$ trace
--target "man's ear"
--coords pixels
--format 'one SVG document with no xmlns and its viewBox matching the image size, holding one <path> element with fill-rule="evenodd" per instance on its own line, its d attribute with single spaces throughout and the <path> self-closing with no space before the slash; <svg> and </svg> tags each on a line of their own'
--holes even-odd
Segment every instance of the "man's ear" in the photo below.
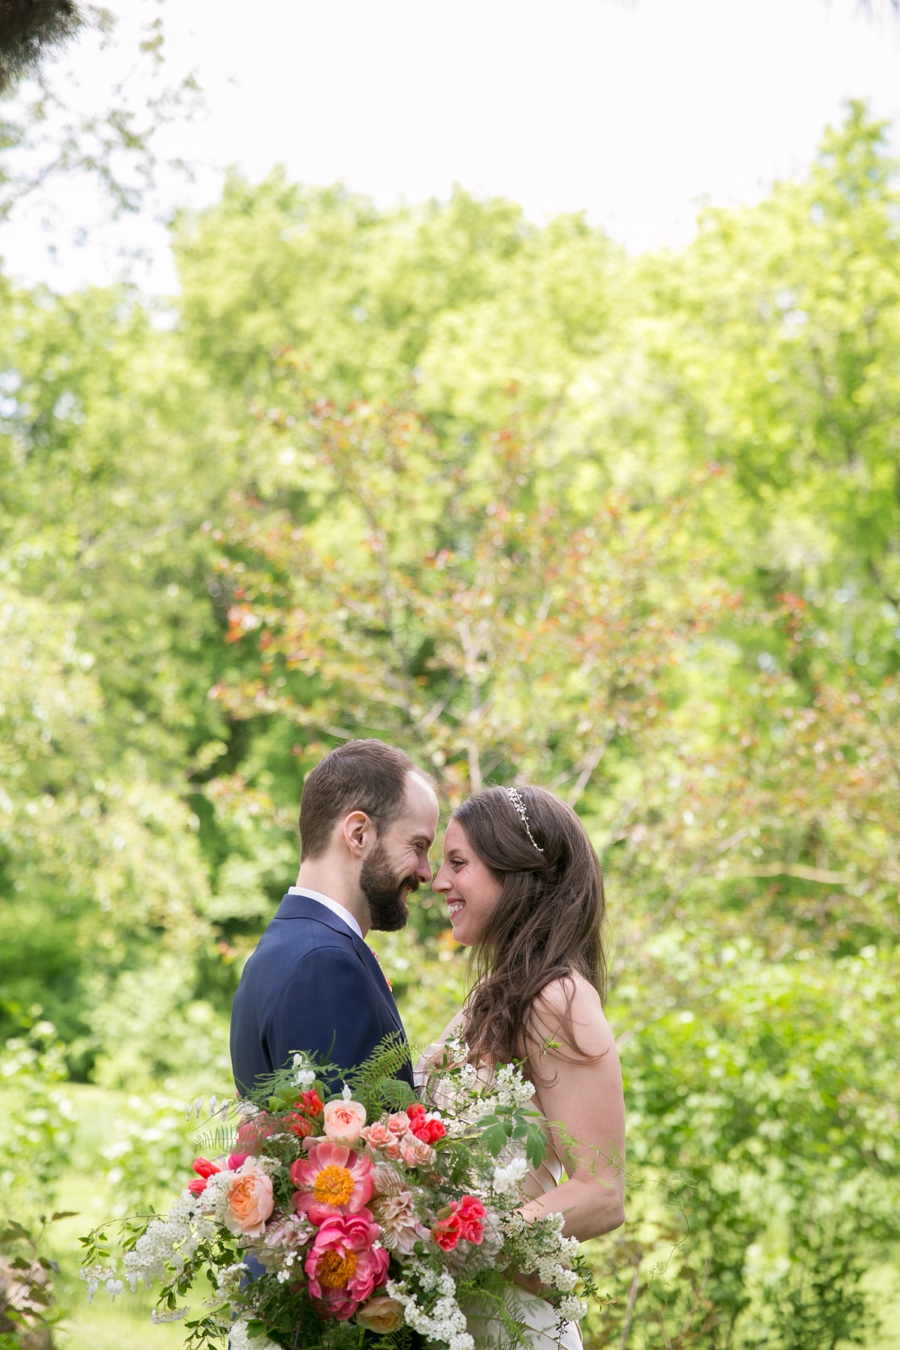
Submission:
<svg viewBox="0 0 900 1350">
<path fill-rule="evenodd" d="M 348 814 L 342 822 L 342 838 L 352 858 L 357 859 L 362 856 L 374 832 L 373 823 L 366 813 L 361 811 L 355 811 Z"/>
</svg>

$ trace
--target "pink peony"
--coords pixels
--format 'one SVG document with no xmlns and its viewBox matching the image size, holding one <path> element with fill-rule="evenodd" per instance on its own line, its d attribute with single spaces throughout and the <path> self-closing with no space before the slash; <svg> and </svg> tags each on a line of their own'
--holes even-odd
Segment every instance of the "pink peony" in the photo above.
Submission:
<svg viewBox="0 0 900 1350">
<path fill-rule="evenodd" d="M 290 1167 L 290 1177 L 297 1189 L 293 1198 L 294 1209 L 298 1213 L 306 1213 L 312 1223 L 318 1225 L 330 1216 L 337 1214 L 351 1214 L 362 1210 L 373 1194 L 372 1165 L 370 1160 L 341 1145 L 324 1142 L 310 1146 L 308 1159 L 298 1159 Z"/>
<path fill-rule="evenodd" d="M 390 1335 L 398 1330 L 404 1324 L 404 1312 L 402 1304 L 386 1295 L 380 1295 L 371 1299 L 357 1311 L 355 1321 L 361 1326 L 382 1336 Z"/>
<path fill-rule="evenodd" d="M 366 1302 L 387 1276 L 390 1256 L 384 1248 L 373 1246 L 379 1235 L 379 1229 L 366 1209 L 354 1214 L 332 1214 L 322 1222 L 304 1266 L 309 1282 L 309 1293 L 324 1306 L 325 1315 L 344 1321 L 355 1314 L 360 1304 Z"/>
<path fill-rule="evenodd" d="M 274 1209 L 273 1188 L 271 1179 L 258 1165 L 253 1157 L 248 1157 L 229 1184 L 226 1194 L 225 1224 L 233 1234 L 255 1237 L 261 1236 L 265 1228 L 265 1223 Z"/>
<path fill-rule="evenodd" d="M 351 1145 L 356 1143 L 366 1122 L 366 1110 L 362 1104 L 351 1100 L 340 1099 L 327 1103 L 324 1107 L 324 1133 L 329 1142 Z"/>
<path fill-rule="evenodd" d="M 407 1167 L 418 1167 L 431 1163 L 435 1156 L 434 1150 L 426 1143 L 418 1138 L 409 1131 L 400 1139 L 400 1154 Z"/>
<path fill-rule="evenodd" d="M 240 1126 L 237 1131 L 237 1143 L 239 1148 L 252 1152 L 258 1150 L 262 1141 L 283 1131 L 283 1126 L 264 1112 L 260 1113 Z"/>
</svg>

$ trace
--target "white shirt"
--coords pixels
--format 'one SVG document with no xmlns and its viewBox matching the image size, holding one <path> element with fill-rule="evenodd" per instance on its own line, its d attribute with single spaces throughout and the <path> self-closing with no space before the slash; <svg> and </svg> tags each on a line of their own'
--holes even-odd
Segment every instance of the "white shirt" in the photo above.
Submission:
<svg viewBox="0 0 900 1350">
<path fill-rule="evenodd" d="M 357 920 L 348 910 L 339 903 L 323 894 L 308 888 L 302 888 L 292 885 L 288 890 L 287 894 L 303 896 L 313 899 L 327 908 L 347 925 L 349 929 L 362 939 L 363 935 Z"/>
</svg>

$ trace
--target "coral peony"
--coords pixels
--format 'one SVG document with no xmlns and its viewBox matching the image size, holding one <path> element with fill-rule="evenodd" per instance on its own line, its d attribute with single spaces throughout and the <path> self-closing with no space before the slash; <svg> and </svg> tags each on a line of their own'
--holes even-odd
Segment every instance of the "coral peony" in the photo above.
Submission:
<svg viewBox="0 0 900 1350">
<path fill-rule="evenodd" d="M 431 1229 L 431 1236 L 435 1243 L 444 1251 L 451 1251 L 456 1247 L 462 1235 L 460 1221 L 454 1205 L 451 1213 L 437 1222 Z"/>
<path fill-rule="evenodd" d="M 187 1189 L 193 1194 L 198 1196 L 204 1192 L 209 1178 L 223 1170 L 220 1166 L 202 1157 L 198 1157 L 193 1162 L 192 1169 L 198 1176 L 189 1182 Z"/>
<path fill-rule="evenodd" d="M 294 1134 L 299 1138 L 306 1138 L 312 1135 L 314 1127 L 312 1123 L 306 1115 L 296 1111 L 294 1111 L 285 1116 L 284 1123 L 288 1130 Z"/>
<path fill-rule="evenodd" d="M 292 1164 L 290 1171 L 291 1180 L 297 1188 L 293 1198 L 294 1210 L 299 1213 L 306 1213 L 313 1224 L 320 1224 L 328 1217 L 335 1214 L 350 1214 L 360 1211 L 373 1195 L 372 1164 L 370 1160 L 341 1145 L 325 1142 L 310 1146 L 308 1160 L 299 1159 Z"/>
<path fill-rule="evenodd" d="M 324 1107 L 324 1133 L 329 1142 L 350 1145 L 357 1141 L 366 1122 L 366 1110 L 362 1104 L 351 1100 L 340 1099 L 327 1103 Z"/>
<path fill-rule="evenodd" d="M 297 1104 L 298 1109 L 302 1109 L 307 1115 L 315 1117 L 322 1114 L 324 1109 L 323 1104 L 317 1093 L 314 1089 L 310 1089 L 301 1093 L 300 1099 Z"/>
<path fill-rule="evenodd" d="M 485 1207 L 478 1198 L 463 1194 L 456 1211 L 460 1224 L 460 1236 L 466 1241 L 476 1245 L 480 1245 L 484 1235 L 484 1225 L 487 1214 Z"/>
<path fill-rule="evenodd" d="M 332 1214 L 322 1222 L 304 1266 L 309 1282 L 309 1293 L 324 1306 L 325 1315 L 345 1321 L 356 1312 L 360 1304 L 368 1300 L 387 1275 L 390 1257 L 384 1248 L 373 1246 L 380 1234 L 367 1209 L 352 1215 Z"/>
<path fill-rule="evenodd" d="M 361 1326 L 382 1336 L 390 1335 L 398 1330 L 404 1324 L 404 1312 L 402 1304 L 386 1295 L 378 1295 L 357 1310 L 355 1321 Z"/>
<path fill-rule="evenodd" d="M 226 1193 L 225 1224 L 234 1235 L 257 1237 L 262 1235 L 266 1221 L 272 1213 L 274 1205 L 272 1180 L 251 1156 L 246 1159 L 229 1184 Z"/>
</svg>

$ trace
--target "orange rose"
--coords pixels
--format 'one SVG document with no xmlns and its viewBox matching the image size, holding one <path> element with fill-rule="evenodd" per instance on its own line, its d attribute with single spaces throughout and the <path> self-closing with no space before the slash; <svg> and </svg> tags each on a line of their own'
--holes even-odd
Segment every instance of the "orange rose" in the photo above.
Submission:
<svg viewBox="0 0 900 1350">
<path fill-rule="evenodd" d="M 366 1110 L 362 1104 L 351 1100 L 339 1099 L 328 1103 L 324 1106 L 324 1135 L 329 1142 L 352 1146 L 359 1138 L 366 1121 Z"/>
<path fill-rule="evenodd" d="M 274 1205 L 272 1180 L 257 1164 L 255 1159 L 251 1157 L 246 1159 L 228 1186 L 226 1194 L 227 1207 L 224 1220 L 227 1227 L 234 1235 L 261 1236 L 264 1231 L 266 1220 L 272 1215 Z"/>
<path fill-rule="evenodd" d="M 404 1324 L 404 1315 L 403 1306 L 396 1300 L 385 1295 L 381 1295 L 373 1298 L 357 1310 L 355 1321 L 364 1328 L 382 1335 L 388 1335 L 397 1331 Z"/>
</svg>

